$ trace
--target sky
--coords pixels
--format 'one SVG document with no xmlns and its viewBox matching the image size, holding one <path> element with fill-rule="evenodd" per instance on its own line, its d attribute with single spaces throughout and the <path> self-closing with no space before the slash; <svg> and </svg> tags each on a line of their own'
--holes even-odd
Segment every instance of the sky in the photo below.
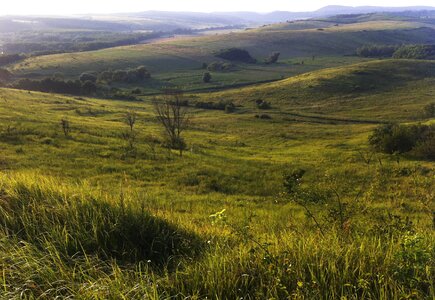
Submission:
<svg viewBox="0 0 435 300">
<path fill-rule="evenodd" d="M 39 0 L 2 0 L 0 7 L 0 15 L 63 15 L 76 14 L 99 13 L 134 12 L 150 10 L 179 11 L 211 12 L 216 11 L 248 11 L 267 12 L 279 10 L 284 11 L 308 11 L 315 10 L 324 6 L 331 5 L 363 6 L 367 5 L 380 6 L 435 6 L 435 0 L 344 0 L 313 0 L 309 1 L 293 0 L 268 0 L 266 1 L 252 0 L 148 0 Z"/>
</svg>

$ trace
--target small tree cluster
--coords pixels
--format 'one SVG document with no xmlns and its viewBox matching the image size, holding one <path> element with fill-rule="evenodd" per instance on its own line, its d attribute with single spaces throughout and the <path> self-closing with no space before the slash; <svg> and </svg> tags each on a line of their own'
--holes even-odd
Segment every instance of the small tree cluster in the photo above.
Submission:
<svg viewBox="0 0 435 300">
<path fill-rule="evenodd" d="M 412 59 L 435 59 L 435 45 L 404 45 L 400 47 L 393 53 L 393 58 Z"/>
<path fill-rule="evenodd" d="M 134 69 L 125 70 L 105 71 L 98 75 L 98 81 L 106 82 L 111 83 L 111 82 L 132 83 L 139 82 L 150 78 L 151 76 L 148 70 L 143 65 Z"/>
<path fill-rule="evenodd" d="M 363 57 L 391 57 L 398 48 L 398 46 L 394 45 L 363 45 L 363 46 L 357 49 L 356 52 L 357 55 Z"/>
<path fill-rule="evenodd" d="M 82 82 L 78 80 L 73 81 L 71 80 L 66 81 L 56 78 L 47 78 L 40 80 L 33 80 L 25 78 L 27 79 L 22 79 L 12 85 L 14 87 L 20 89 L 36 91 L 52 93 L 59 93 L 77 95 L 89 95 L 94 93 L 98 90 L 96 84 L 90 81 Z"/>
<path fill-rule="evenodd" d="M 217 102 L 196 102 L 195 105 L 196 108 L 204 109 L 217 110 L 226 110 L 226 108 L 233 107 L 231 108 L 235 109 L 235 105 L 231 102 L 233 101 L 225 100 L 221 100 Z"/>
<path fill-rule="evenodd" d="M 209 71 L 220 72 L 229 71 L 235 66 L 231 63 L 218 61 L 213 61 L 215 62 L 212 62 L 206 66 L 206 69 Z"/>
</svg>

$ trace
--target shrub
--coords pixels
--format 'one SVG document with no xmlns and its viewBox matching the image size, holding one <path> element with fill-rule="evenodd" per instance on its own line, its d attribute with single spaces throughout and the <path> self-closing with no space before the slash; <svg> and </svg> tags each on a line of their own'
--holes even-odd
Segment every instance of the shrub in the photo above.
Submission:
<svg viewBox="0 0 435 300">
<path fill-rule="evenodd" d="M 255 115 L 255 118 L 262 119 L 272 119 L 272 117 L 270 115 L 266 114 L 263 114 L 259 115 Z"/>
<path fill-rule="evenodd" d="M 369 138 L 369 142 L 375 150 L 389 154 L 396 153 L 405 153 L 414 149 L 416 151 L 421 151 L 420 154 L 426 153 L 425 149 L 429 150 L 433 146 L 433 142 L 435 127 L 434 125 L 409 125 L 387 124 L 376 128 Z M 429 152 L 427 156 L 431 156 Z"/>
<path fill-rule="evenodd" d="M 233 103 L 229 103 L 225 105 L 225 109 L 224 109 L 226 113 L 231 113 L 235 111 L 236 109 L 235 105 Z"/>
<path fill-rule="evenodd" d="M 138 95 L 142 93 L 142 90 L 139 88 L 135 88 L 137 89 L 134 89 L 130 92 L 133 94 Z"/>
<path fill-rule="evenodd" d="M 236 48 L 230 48 L 226 49 L 223 49 L 216 53 L 215 56 L 218 57 L 228 60 L 233 61 L 238 61 L 246 63 L 256 63 L 256 60 L 251 56 L 247 50 Z"/>
<path fill-rule="evenodd" d="M 210 73 L 209 72 L 205 72 L 203 75 L 203 78 L 202 79 L 204 83 L 209 83 L 211 81 L 212 77 Z"/>
<path fill-rule="evenodd" d="M 433 130 L 433 126 L 432 125 L 432 130 L 430 130 L 427 134 L 425 138 L 418 142 L 414 148 L 413 148 L 412 152 L 415 156 L 432 160 L 435 160 L 435 130 Z"/>
<path fill-rule="evenodd" d="M 257 100 L 256 103 L 257 108 L 260 109 L 270 109 L 271 107 L 270 103 L 266 101 L 262 100 Z"/>
<path fill-rule="evenodd" d="M 287 193 L 291 194 L 294 193 L 299 186 L 301 182 L 302 178 L 306 172 L 304 169 L 298 168 L 296 168 L 285 172 L 283 176 L 284 182 L 283 184 L 285 188 Z"/>
<path fill-rule="evenodd" d="M 426 245 L 423 237 L 416 234 L 405 234 L 402 239 L 400 250 L 395 253 L 395 262 L 393 268 L 395 279 L 411 288 L 417 288 L 420 290 L 425 290 L 429 292 L 432 282 L 427 280 L 426 273 L 429 269 L 433 258 L 433 249 L 429 246 Z"/>
</svg>

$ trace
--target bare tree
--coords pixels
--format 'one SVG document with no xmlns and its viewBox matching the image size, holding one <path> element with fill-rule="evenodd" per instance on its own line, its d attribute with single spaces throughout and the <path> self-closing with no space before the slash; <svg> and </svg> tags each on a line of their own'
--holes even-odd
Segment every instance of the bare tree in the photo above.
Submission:
<svg viewBox="0 0 435 300">
<path fill-rule="evenodd" d="M 134 126 L 137 120 L 137 114 L 133 111 L 128 111 L 125 116 L 125 120 L 126 124 L 130 127 L 130 132 L 133 132 Z"/>
<path fill-rule="evenodd" d="M 137 120 L 137 116 L 136 112 L 132 111 L 128 111 L 125 115 L 124 117 L 124 121 L 127 125 L 130 128 L 121 134 L 122 139 L 125 140 L 127 145 L 126 150 L 126 155 L 135 156 L 136 154 L 136 147 L 137 135 L 134 129 Z"/>
<path fill-rule="evenodd" d="M 65 136 L 66 138 L 69 134 L 71 130 L 70 125 L 70 124 L 69 120 L 65 119 L 62 119 L 61 122 L 62 129 Z"/>
<path fill-rule="evenodd" d="M 178 149 L 181 157 L 186 144 L 181 136 L 183 132 L 189 125 L 189 119 L 188 108 L 183 100 L 183 93 L 178 90 L 165 90 L 163 101 L 155 101 L 155 107 L 156 117 L 159 123 L 163 126 L 165 134 L 168 140 L 169 146 L 173 149 Z"/>
</svg>

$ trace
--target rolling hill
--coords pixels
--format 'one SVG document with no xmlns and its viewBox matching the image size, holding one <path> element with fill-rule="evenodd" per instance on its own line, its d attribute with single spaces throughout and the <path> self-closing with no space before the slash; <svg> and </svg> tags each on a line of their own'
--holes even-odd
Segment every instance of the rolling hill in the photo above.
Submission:
<svg viewBox="0 0 435 300">
<path fill-rule="evenodd" d="M 215 93 L 186 94 L 192 121 L 184 136 L 189 147 L 181 158 L 165 146 L 163 132 L 156 119 L 153 104 L 159 97 L 141 97 L 141 101 L 119 101 L 6 89 L 0 88 L 0 199 L 0 262 L 2 286 L 0 295 L 12 299 L 26 296 L 38 298 L 73 297 L 86 299 L 151 298 L 186 297 L 231 299 L 238 298 L 284 298 L 289 294 L 327 298 L 368 296 L 394 298 L 407 294 L 428 300 L 432 297 L 430 266 L 434 240 L 432 223 L 434 163 L 408 156 L 373 153 L 367 145 L 368 137 L 376 127 L 386 121 L 398 121 L 412 124 L 434 121 L 421 114 L 422 108 L 434 99 L 434 62 L 409 60 L 383 60 L 321 70 L 272 83 Z M 299 186 L 302 199 L 307 201 L 302 207 L 285 189 L 284 180 L 294 169 L 306 172 Z M 126 114 L 133 112 L 137 115 L 135 151 L 130 153 L 123 137 L 129 128 L 125 121 Z M 239 104 L 234 112 L 195 108 L 195 102 L 229 100 Z M 254 104 L 258 99 L 270 102 L 272 107 L 261 111 Z M 66 135 L 62 130 L 61 120 L 68 120 L 71 131 Z M 412 265 L 412 275 L 399 267 L 406 263 Z M 410 260 L 417 248 L 421 255 L 419 261 Z M 306 213 L 306 209 L 321 221 L 317 225 Z M 365 289 L 355 288 L 365 281 Z M 255 118 L 262 113 L 270 118 Z M 379 273 L 386 279 L 379 282 Z"/>
<path fill-rule="evenodd" d="M 86 71 L 101 71 L 109 69 L 122 69 L 144 65 L 158 78 L 168 77 L 175 72 L 185 71 L 194 71 L 200 69 L 203 62 L 210 62 L 218 60 L 212 53 L 223 48 L 237 47 L 246 49 L 256 58 L 260 61 L 274 51 L 279 51 L 283 60 L 295 59 L 299 62 L 310 59 L 314 56 L 328 57 L 350 55 L 355 53 L 356 48 L 366 44 L 384 44 L 435 43 L 435 29 L 419 23 L 404 21 L 371 21 L 366 22 L 312 29 L 284 29 L 278 27 L 265 28 L 221 35 L 170 39 L 147 44 L 106 49 L 80 53 L 71 53 L 36 57 L 27 59 L 8 68 L 18 76 L 41 76 L 62 72 L 68 77 L 72 76 L 76 77 Z M 261 64 L 257 75 L 264 79 L 276 79 L 292 70 L 293 61 L 285 68 L 279 68 L 271 73 L 261 71 Z M 239 72 L 236 77 L 242 77 L 243 72 Z M 316 21 L 311 24 L 322 25 Z M 306 20 L 300 26 L 306 26 Z M 251 67 L 242 65 L 242 69 Z"/>
</svg>

